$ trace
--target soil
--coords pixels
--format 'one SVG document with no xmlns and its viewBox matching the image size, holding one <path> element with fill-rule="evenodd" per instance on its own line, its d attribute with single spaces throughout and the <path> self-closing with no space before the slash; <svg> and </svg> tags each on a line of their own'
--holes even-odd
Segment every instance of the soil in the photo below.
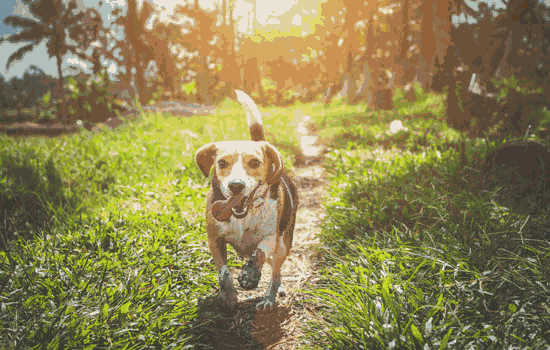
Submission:
<svg viewBox="0 0 550 350">
<path fill-rule="evenodd" d="M 325 194 L 325 183 L 324 170 L 321 165 L 322 149 L 316 145 L 317 138 L 308 126 L 309 117 L 304 116 L 297 127 L 297 136 L 300 141 L 300 149 L 296 157 L 293 178 L 297 186 L 300 200 L 294 234 L 293 247 L 282 267 L 282 284 L 286 294 L 277 298 L 277 306 L 271 311 L 257 311 L 254 306 L 263 296 L 268 288 L 271 272 L 270 264 L 265 264 L 259 285 L 256 289 L 248 291 L 241 289 L 236 279 L 241 269 L 233 269 L 234 284 L 237 289 L 239 301 L 235 311 L 228 313 L 222 310 L 217 304 L 214 296 L 199 301 L 198 318 L 193 322 L 194 334 L 198 339 L 194 343 L 201 347 L 215 349 L 296 349 L 299 345 L 302 329 L 306 322 L 314 317 L 314 313 L 307 301 L 307 297 L 301 289 L 316 279 L 313 263 L 319 241 L 317 236 L 323 216 L 321 201 Z"/>
</svg>

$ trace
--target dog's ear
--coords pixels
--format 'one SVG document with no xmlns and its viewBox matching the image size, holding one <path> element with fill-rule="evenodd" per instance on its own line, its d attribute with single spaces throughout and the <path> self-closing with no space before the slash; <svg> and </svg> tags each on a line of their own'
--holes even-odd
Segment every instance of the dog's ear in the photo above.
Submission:
<svg viewBox="0 0 550 350">
<path fill-rule="evenodd" d="M 268 170 L 266 178 L 266 182 L 271 185 L 278 182 L 280 178 L 282 171 L 284 167 L 283 161 L 280 153 L 274 146 L 267 142 L 265 142 L 263 148 L 265 154 L 268 161 Z"/>
<path fill-rule="evenodd" d="M 215 143 L 211 143 L 206 145 L 205 145 L 198 149 L 195 155 L 195 160 L 198 166 L 206 178 L 208 177 L 216 155 L 217 147 Z"/>
</svg>

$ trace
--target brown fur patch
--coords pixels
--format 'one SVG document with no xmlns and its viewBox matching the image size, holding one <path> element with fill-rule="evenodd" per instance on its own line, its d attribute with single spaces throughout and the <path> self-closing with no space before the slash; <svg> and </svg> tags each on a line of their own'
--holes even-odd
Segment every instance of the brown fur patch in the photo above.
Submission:
<svg viewBox="0 0 550 350">
<path fill-rule="evenodd" d="M 251 136 L 251 140 L 256 141 L 261 141 L 265 140 L 264 131 L 262 125 L 257 123 L 251 124 L 249 128 Z"/>
<path fill-rule="evenodd" d="M 289 177 L 283 173 L 282 178 L 288 186 L 288 192 L 284 184 L 280 183 L 280 187 L 282 191 L 284 200 L 278 229 L 279 233 L 284 233 L 284 240 L 288 247 L 292 245 L 294 225 L 298 202 L 298 198 L 297 191 L 296 187 Z M 293 206 L 290 205 L 292 201 Z"/>
</svg>

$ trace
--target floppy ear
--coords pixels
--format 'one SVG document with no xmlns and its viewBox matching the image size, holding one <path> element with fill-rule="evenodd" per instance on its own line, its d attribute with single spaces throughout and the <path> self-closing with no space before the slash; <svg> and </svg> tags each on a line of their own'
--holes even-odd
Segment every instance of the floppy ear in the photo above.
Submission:
<svg viewBox="0 0 550 350">
<path fill-rule="evenodd" d="M 208 177 L 216 155 L 217 147 L 215 143 L 211 143 L 206 145 L 205 145 L 198 149 L 195 155 L 195 160 L 198 166 L 206 178 Z"/>
<path fill-rule="evenodd" d="M 278 182 L 280 178 L 282 171 L 284 167 L 282 158 L 278 150 L 274 146 L 267 142 L 265 142 L 263 148 L 264 151 L 268 160 L 268 170 L 267 174 L 266 181 L 270 185 Z"/>
</svg>

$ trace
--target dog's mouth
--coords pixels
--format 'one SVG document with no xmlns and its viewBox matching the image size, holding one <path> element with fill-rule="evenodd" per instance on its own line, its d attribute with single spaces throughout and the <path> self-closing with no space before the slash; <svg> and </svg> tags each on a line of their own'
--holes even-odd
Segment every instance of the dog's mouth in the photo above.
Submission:
<svg viewBox="0 0 550 350">
<path fill-rule="evenodd" d="M 246 205 L 248 200 L 248 196 L 244 196 L 238 204 L 231 208 L 232 212 L 235 217 L 240 219 L 245 217 L 248 211 L 248 206 Z"/>
</svg>

